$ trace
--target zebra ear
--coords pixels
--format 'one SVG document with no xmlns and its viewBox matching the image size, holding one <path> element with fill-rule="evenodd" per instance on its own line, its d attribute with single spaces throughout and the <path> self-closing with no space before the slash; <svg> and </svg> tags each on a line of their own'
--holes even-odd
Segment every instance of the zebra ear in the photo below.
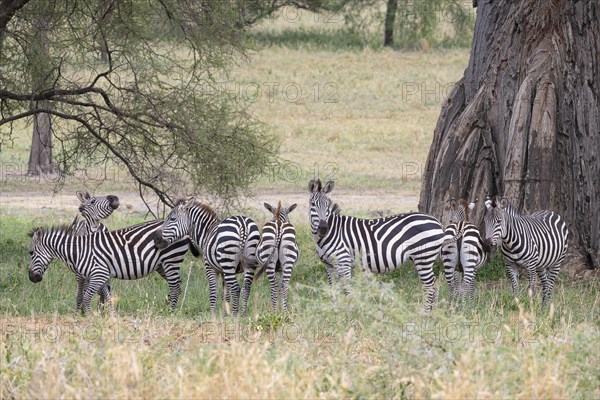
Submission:
<svg viewBox="0 0 600 400">
<path fill-rule="evenodd" d="M 327 194 L 328 193 L 332 191 L 334 187 L 334 181 L 328 181 L 325 186 L 324 186 L 322 191 Z"/>
<path fill-rule="evenodd" d="M 30 237 L 34 240 L 38 240 L 41 234 L 41 228 L 34 228 L 30 230 L 27 235 Z"/>
<path fill-rule="evenodd" d="M 90 196 L 89 192 L 76 191 L 77 198 L 79 199 L 81 203 L 83 203 L 90 198 Z"/>
<path fill-rule="evenodd" d="M 451 208 L 453 208 L 453 209 L 457 207 L 457 200 L 454 198 L 452 198 L 448 200 L 449 203 Z"/>
<path fill-rule="evenodd" d="M 264 204 L 263 204 L 266 209 L 270 212 L 274 214 L 275 212 L 274 208 L 269 204 L 265 202 Z"/>
<path fill-rule="evenodd" d="M 312 179 L 314 180 L 310 180 L 308 186 L 309 192 L 313 193 L 321 190 L 321 184 L 320 180 L 316 180 Z"/>
<path fill-rule="evenodd" d="M 486 196 L 485 203 L 484 201 L 485 207 L 489 210 L 491 210 L 493 205 L 492 204 L 492 199 L 488 196 L 487 198 Z"/>
<path fill-rule="evenodd" d="M 500 199 L 500 206 L 503 208 L 507 208 L 509 204 L 509 201 L 507 197 L 506 196 L 502 196 Z"/>
<path fill-rule="evenodd" d="M 295 203 L 291 205 L 287 208 L 287 212 L 288 214 L 294 210 L 297 206 L 297 204 Z"/>
<path fill-rule="evenodd" d="M 193 196 L 186 201 L 182 208 L 182 210 L 186 211 L 190 209 L 196 202 L 196 198 L 197 197 Z"/>
</svg>

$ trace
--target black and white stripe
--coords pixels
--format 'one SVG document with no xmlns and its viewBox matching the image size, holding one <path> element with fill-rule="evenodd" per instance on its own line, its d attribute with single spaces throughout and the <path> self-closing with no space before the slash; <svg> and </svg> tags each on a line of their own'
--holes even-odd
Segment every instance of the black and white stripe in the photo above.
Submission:
<svg viewBox="0 0 600 400">
<path fill-rule="evenodd" d="M 567 242 L 568 230 L 565 222 L 561 216 L 554 212 L 545 210 L 536 212 L 530 215 L 521 214 L 509 204 L 508 199 L 504 196 L 499 203 L 493 198 L 487 197 L 485 203 L 487 213 L 484 219 L 486 224 L 486 241 L 488 246 L 496 246 L 501 239 L 501 247 L 506 269 L 512 284 L 514 293 L 518 288 L 518 266 L 523 267 L 527 271 L 529 282 L 528 289 L 534 290 L 536 275 L 541 281 L 543 293 L 542 305 L 547 304 L 550 299 L 555 281 L 567 252 L 568 246 Z"/>
<path fill-rule="evenodd" d="M 467 200 L 461 199 L 458 203 L 453 198 L 450 202 L 451 211 L 450 223 L 445 230 L 445 241 L 441 251 L 445 277 L 449 287 L 450 297 L 451 302 L 457 299 L 459 292 L 464 303 L 468 297 L 472 302 L 474 297 L 474 286 L 475 274 L 485 262 L 487 257 L 479 230 L 476 225 L 469 223 L 469 215 L 475 204 L 474 202 L 467 204 Z M 463 274 L 462 285 L 460 274 L 461 270 Z"/>
<path fill-rule="evenodd" d="M 75 273 L 88 280 L 87 288 L 83 294 L 82 307 L 85 313 L 89 313 L 91 298 L 107 283 L 109 278 L 129 280 L 142 278 L 156 271 L 166 280 L 170 289 L 169 297 L 171 309 L 175 308 L 180 292 L 180 281 L 179 270 L 190 244 L 189 238 L 185 238 L 163 249 L 157 249 L 154 243 L 154 235 L 164 222 L 160 220 L 155 220 L 119 230 L 108 232 L 99 231 L 88 235 L 74 235 L 70 226 L 46 228 L 35 228 L 31 232 L 29 279 L 35 283 L 40 282 L 48 266 L 53 259 L 61 260 Z"/>
<path fill-rule="evenodd" d="M 278 297 L 281 297 L 281 307 L 283 312 L 287 312 L 287 292 L 291 278 L 292 270 L 298 259 L 299 255 L 299 248 L 296 239 L 296 232 L 294 227 L 289 221 L 289 213 L 296 208 L 296 203 L 287 208 L 282 208 L 279 201 L 278 208 L 273 208 L 269 203 L 264 203 L 265 208 L 273 214 L 273 219 L 267 222 L 263 227 L 260 242 L 257 249 L 257 261 L 261 267 L 256 275 L 256 280 L 265 269 L 270 285 L 272 310 L 276 312 L 278 305 Z M 277 281 L 276 272 L 281 272 L 281 277 L 279 285 Z"/>
<path fill-rule="evenodd" d="M 92 196 L 87 192 L 76 191 L 76 194 L 81 203 L 79 207 L 79 213 L 84 219 L 79 221 L 77 217 L 73 223 L 72 232 L 76 235 L 86 235 L 95 232 L 108 230 L 100 221 L 109 217 L 119 206 L 119 198 L 113 195 L 101 196 Z"/>
<path fill-rule="evenodd" d="M 87 235 L 99 231 L 109 231 L 100 221 L 109 217 L 115 209 L 119 208 L 119 198 L 113 195 L 101 196 L 92 196 L 87 192 L 77 191 L 76 195 L 80 202 L 79 213 L 73 221 L 71 229 L 74 235 Z M 77 293 L 76 310 L 81 311 L 84 294 L 88 286 L 88 279 L 76 273 L 78 288 Z M 110 304 L 111 290 L 108 281 L 98 292 L 100 299 L 100 304 L 104 304 L 108 302 L 111 309 L 113 304 Z M 79 221 L 79 215 L 83 216 L 83 220 Z"/>
<path fill-rule="evenodd" d="M 156 246 L 161 248 L 182 238 L 188 236 L 200 246 L 204 255 L 205 270 L 210 290 L 210 310 L 213 315 L 216 309 L 217 289 L 217 274 L 222 275 L 232 300 L 232 313 L 237 315 L 239 303 L 240 288 L 235 274 L 243 272 L 242 307 L 242 314 L 245 314 L 249 295 L 257 265 L 256 252 L 260 237 L 258 226 L 252 219 L 242 216 L 233 216 L 220 221 L 213 209 L 192 198 L 186 201 L 180 200 L 170 213 L 161 228 L 156 232 L 155 239 Z"/>
<path fill-rule="evenodd" d="M 311 229 L 320 259 L 325 263 L 330 284 L 335 277 L 349 279 L 355 261 L 377 273 L 390 272 L 409 260 L 413 261 L 425 290 L 425 310 L 430 311 L 437 299 L 437 290 L 434 285 L 435 280 L 433 265 L 440 251 L 444 238 L 444 232 L 440 223 L 434 217 L 420 213 L 411 213 L 375 219 L 363 219 L 341 215 L 338 207 L 327 195 L 333 188 L 334 182 L 330 181 L 323 188 L 320 181 L 310 180 L 309 185 L 310 196 L 309 203 L 310 208 L 309 215 Z"/>
</svg>

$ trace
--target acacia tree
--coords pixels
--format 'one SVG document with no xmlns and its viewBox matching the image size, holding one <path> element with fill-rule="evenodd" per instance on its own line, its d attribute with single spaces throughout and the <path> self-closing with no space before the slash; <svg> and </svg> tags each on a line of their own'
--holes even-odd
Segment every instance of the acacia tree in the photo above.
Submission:
<svg viewBox="0 0 600 400">
<path fill-rule="evenodd" d="M 17 120 L 38 121 L 41 115 L 47 115 L 52 127 L 54 161 L 62 176 L 91 167 L 115 163 L 125 169 L 139 185 L 140 194 L 155 193 L 165 203 L 172 204 L 172 197 L 187 186 L 226 198 L 236 197 L 257 176 L 274 156 L 276 146 L 261 124 L 246 113 L 234 93 L 227 93 L 219 83 L 227 79 L 227 66 L 243 55 L 247 45 L 244 22 L 239 18 L 244 1 L 219 2 L 112 0 L 68 0 L 48 3 L 41 0 L 0 0 L 0 140 L 10 140 Z M 40 47 L 40 31 L 34 23 L 44 20 L 44 51 L 31 51 Z M 98 53 L 105 53 L 106 63 L 99 60 Z"/>
<path fill-rule="evenodd" d="M 442 108 L 425 168 L 421 191 L 419 209 L 441 217 L 447 200 L 452 197 L 482 198 L 488 194 L 506 195 L 515 207 L 529 213 L 543 208 L 558 211 L 567 220 L 571 234 L 569 246 L 579 248 L 590 268 L 600 264 L 600 163 L 597 158 L 600 151 L 600 41 L 599 6 L 596 0 L 568 1 L 525 0 L 518 2 L 499 0 L 479 2 L 470 59 L 464 77 L 458 81 Z M 483 208 L 477 208 L 474 218 L 481 223 Z"/>
</svg>

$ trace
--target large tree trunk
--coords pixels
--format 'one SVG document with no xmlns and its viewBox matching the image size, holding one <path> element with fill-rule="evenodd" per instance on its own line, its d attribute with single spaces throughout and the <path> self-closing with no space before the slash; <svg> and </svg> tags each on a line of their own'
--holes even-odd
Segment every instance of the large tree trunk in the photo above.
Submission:
<svg viewBox="0 0 600 400">
<path fill-rule="evenodd" d="M 33 176 L 55 172 L 55 167 L 52 158 L 52 132 L 50 115 L 46 113 L 39 113 L 34 116 L 34 120 L 32 136 L 32 141 L 28 166 L 28 175 Z M 35 107 L 43 108 L 43 105 L 48 102 L 38 102 L 42 104 L 36 103 Z"/>
<path fill-rule="evenodd" d="M 568 245 L 579 249 L 590 267 L 597 267 L 600 263 L 600 111 L 600 41 L 599 6 L 597 0 L 578 1 L 564 0 L 527 0 L 515 2 L 509 0 L 479 1 L 470 60 L 464 76 L 457 84 L 442 107 L 424 173 L 419 208 L 443 219 L 445 201 L 452 197 L 482 198 L 489 194 L 505 194 L 517 208 L 530 212 L 541 209 L 554 210 L 564 215 L 571 233 Z M 474 220 L 480 222 L 484 213 L 482 206 L 476 208 Z"/>
<path fill-rule="evenodd" d="M 385 19 L 384 34 L 384 46 L 393 46 L 394 36 L 394 27 L 396 16 L 398 4 L 398 0 L 387 0 L 386 13 Z"/>
<path fill-rule="evenodd" d="M 52 159 L 52 130 L 50 114 L 40 112 L 34 115 L 34 119 L 32 135 L 32 141 L 28 166 L 28 175 L 34 176 L 56 172 L 56 168 Z M 43 15 L 34 19 L 34 27 L 37 39 L 37 43 L 36 47 L 33 51 L 35 63 L 39 63 L 32 78 L 33 84 L 32 91 L 36 93 L 46 88 L 46 83 L 51 80 L 51 74 L 52 66 L 48 63 L 49 56 L 48 33 L 49 27 L 49 23 Z M 49 102 L 45 101 L 40 101 L 31 103 L 32 109 L 47 109 Z"/>
</svg>

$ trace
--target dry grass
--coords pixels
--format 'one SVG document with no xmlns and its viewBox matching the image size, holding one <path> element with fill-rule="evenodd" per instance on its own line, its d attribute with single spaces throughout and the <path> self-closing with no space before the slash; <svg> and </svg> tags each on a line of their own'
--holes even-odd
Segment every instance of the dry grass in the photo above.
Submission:
<svg viewBox="0 0 600 400">
<path fill-rule="evenodd" d="M 252 100 L 250 111 L 260 119 L 271 125 L 275 134 L 282 141 L 281 156 L 296 163 L 301 167 L 287 172 L 287 176 L 276 175 L 275 182 L 263 182 L 262 186 L 284 183 L 284 176 L 294 183 L 299 170 L 303 179 L 317 172 L 326 177 L 334 177 L 345 187 L 385 188 L 413 192 L 417 190 L 441 104 L 452 85 L 460 77 L 467 60 L 467 50 L 452 50 L 428 54 L 388 51 L 374 52 L 369 50 L 340 53 L 316 51 L 311 52 L 269 48 L 253 56 L 248 64 L 241 65 L 233 74 L 239 83 L 229 88 Z M 296 102 L 296 92 L 302 94 Z"/>
</svg>

